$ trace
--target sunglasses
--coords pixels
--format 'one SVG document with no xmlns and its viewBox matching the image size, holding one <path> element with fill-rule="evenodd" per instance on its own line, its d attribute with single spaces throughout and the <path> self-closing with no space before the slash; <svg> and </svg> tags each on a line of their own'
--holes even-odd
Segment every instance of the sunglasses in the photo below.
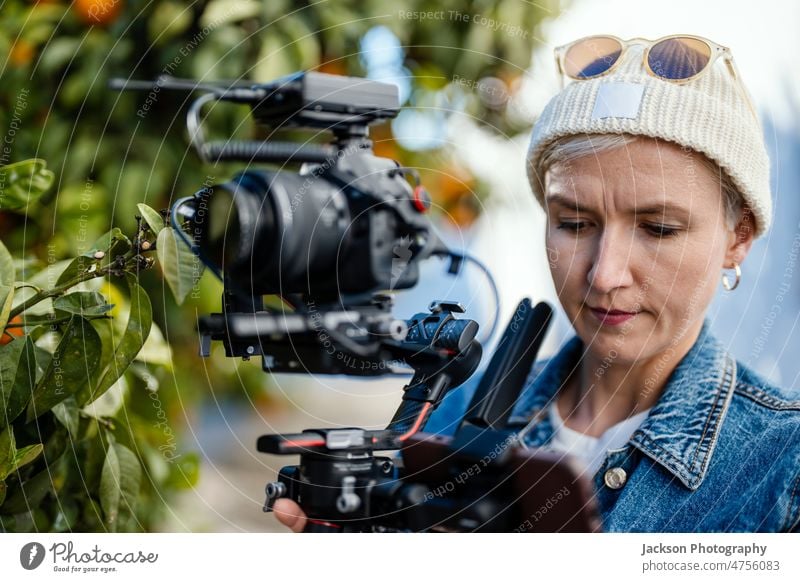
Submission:
<svg viewBox="0 0 800 582">
<path fill-rule="evenodd" d="M 643 56 L 643 66 L 650 75 L 666 81 L 681 84 L 689 82 L 700 77 L 709 71 L 718 58 L 723 57 L 729 71 L 754 116 L 757 117 L 754 106 L 742 82 L 731 53 L 730 49 L 702 37 L 687 35 L 672 35 L 653 40 L 635 38 L 626 41 L 610 35 L 596 35 L 582 38 L 554 49 L 562 90 L 564 85 L 564 76 L 577 80 L 585 80 L 597 78 L 611 73 L 621 61 L 623 55 L 629 46 L 640 43 L 646 46 Z"/>
</svg>

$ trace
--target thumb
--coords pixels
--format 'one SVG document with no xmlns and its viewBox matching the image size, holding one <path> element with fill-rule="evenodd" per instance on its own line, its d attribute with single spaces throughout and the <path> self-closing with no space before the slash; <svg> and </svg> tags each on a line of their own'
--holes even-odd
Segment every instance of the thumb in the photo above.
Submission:
<svg viewBox="0 0 800 582">
<path fill-rule="evenodd" d="M 303 531 L 307 522 L 307 517 L 299 505 L 288 499 L 277 499 L 273 507 L 273 511 L 280 522 L 294 532 L 299 533 Z"/>
</svg>

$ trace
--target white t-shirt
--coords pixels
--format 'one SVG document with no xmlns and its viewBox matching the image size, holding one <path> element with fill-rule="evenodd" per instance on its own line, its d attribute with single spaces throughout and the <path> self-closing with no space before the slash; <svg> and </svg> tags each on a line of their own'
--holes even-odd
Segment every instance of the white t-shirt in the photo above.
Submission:
<svg viewBox="0 0 800 582">
<path fill-rule="evenodd" d="M 547 447 L 555 451 L 570 454 L 585 464 L 587 471 L 587 476 L 592 477 L 600 467 L 609 451 L 621 448 L 626 444 L 631 436 L 649 414 L 650 408 L 609 427 L 600 437 L 595 437 L 584 434 L 565 426 L 554 401 L 550 406 L 549 414 L 551 423 L 553 427 L 553 436 Z"/>
</svg>

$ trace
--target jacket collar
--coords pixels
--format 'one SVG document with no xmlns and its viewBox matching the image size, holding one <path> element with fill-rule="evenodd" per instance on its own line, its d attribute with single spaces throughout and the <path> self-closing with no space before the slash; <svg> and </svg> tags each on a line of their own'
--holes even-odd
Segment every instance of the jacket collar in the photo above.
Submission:
<svg viewBox="0 0 800 582">
<path fill-rule="evenodd" d="M 646 419 L 631 437 L 630 444 L 661 465 L 691 490 L 697 489 L 705 476 L 717 441 L 719 430 L 728 409 L 735 387 L 736 361 L 710 331 L 710 323 L 706 318 L 696 341 L 668 378 L 664 391 Z M 577 336 L 571 338 L 533 381 L 528 408 L 535 417 L 523 431 L 529 433 L 525 440 L 536 446 L 544 444 L 553 434 L 546 412 L 548 406 L 566 379 L 579 363 L 583 350 L 583 342 Z"/>
</svg>

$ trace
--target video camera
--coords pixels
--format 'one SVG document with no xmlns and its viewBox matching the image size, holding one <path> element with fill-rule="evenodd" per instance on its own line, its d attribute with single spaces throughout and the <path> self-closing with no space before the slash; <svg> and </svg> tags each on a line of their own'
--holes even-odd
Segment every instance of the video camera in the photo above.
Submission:
<svg viewBox="0 0 800 582">
<path fill-rule="evenodd" d="M 201 355 L 209 356 L 211 341 L 222 341 L 228 357 L 261 356 L 264 371 L 372 376 L 402 372 L 403 365 L 415 371 L 395 415 L 385 430 L 313 429 L 294 435 L 262 435 L 257 450 L 278 455 L 300 454 L 300 465 L 282 468 L 277 481 L 266 486 L 266 512 L 280 496 L 298 500 L 310 518 L 307 531 L 510 531 L 522 523 L 540 494 L 560 482 L 582 491 L 531 531 L 584 531 L 597 525 L 590 505 L 576 503 L 585 497 L 586 485 L 571 468 L 542 451 L 528 451 L 504 425 L 541 344 L 552 311 L 543 303 L 535 309 L 525 299 L 505 333 L 457 433 L 452 439 L 420 432 L 447 393 L 465 382 L 478 368 L 482 353 L 476 321 L 456 317 L 465 309 L 454 301 L 436 301 L 407 321 L 393 317 L 391 291 L 409 289 L 418 283 L 420 262 L 432 256 L 448 256 L 452 275 L 467 261 L 474 262 L 492 279 L 487 269 L 472 257 L 451 252 L 436 234 L 425 214 L 432 204 L 415 171 L 373 154 L 368 127 L 396 116 L 400 106 L 396 86 L 369 80 L 305 71 L 264 84 L 207 84 L 161 76 L 154 82 L 114 80 L 111 88 L 149 90 L 154 88 L 204 92 L 188 109 L 187 126 L 194 149 L 205 162 L 237 161 L 248 165 L 228 182 L 206 187 L 172 205 L 170 220 L 187 245 L 224 282 L 222 312 L 200 318 Z M 202 107 L 221 101 L 248 105 L 256 122 L 273 132 L 299 129 L 332 132 L 333 140 L 325 145 L 269 140 L 208 142 L 202 126 Z M 265 306 L 264 295 L 279 297 L 280 308 Z M 254 163 L 276 164 L 278 169 L 253 168 Z M 400 450 L 401 458 L 375 454 Z"/>
</svg>

